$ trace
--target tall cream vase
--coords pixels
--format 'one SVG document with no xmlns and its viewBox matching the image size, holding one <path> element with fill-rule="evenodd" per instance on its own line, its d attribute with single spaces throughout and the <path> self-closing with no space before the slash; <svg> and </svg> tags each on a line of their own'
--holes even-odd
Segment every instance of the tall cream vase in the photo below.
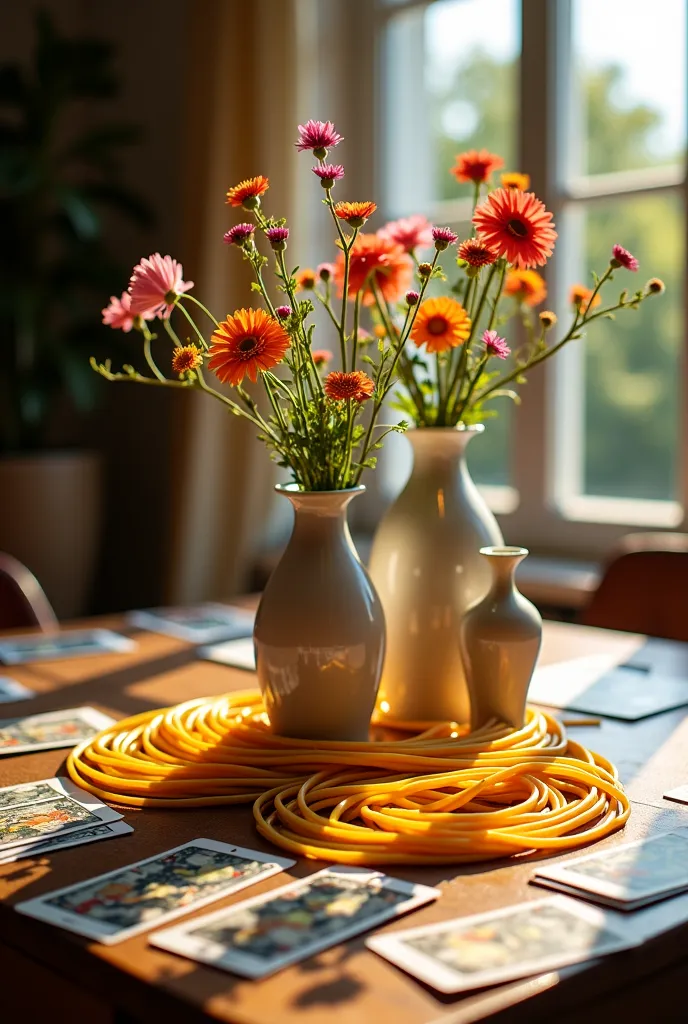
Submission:
<svg viewBox="0 0 688 1024">
<path fill-rule="evenodd" d="M 352 499 L 365 491 L 364 485 L 340 491 L 303 492 L 295 484 L 275 488 L 292 502 L 295 514 L 293 532 L 283 556 L 270 577 L 259 606 L 254 631 L 258 680 L 273 730 L 279 735 L 305 739 L 343 741 L 367 741 L 369 726 L 375 704 L 385 651 L 385 623 L 381 602 L 355 550 L 347 524 L 347 507 Z"/>
<path fill-rule="evenodd" d="M 414 460 L 409 482 L 379 524 L 371 552 L 370 574 L 381 598 L 387 623 L 387 653 L 380 690 L 380 704 L 391 718 L 425 722 L 443 720 L 470 721 L 470 705 L 460 646 L 461 623 L 465 610 L 486 594 L 491 582 L 490 566 L 479 553 L 481 546 L 504 544 L 500 529 L 472 480 L 465 461 L 466 445 L 485 430 L 482 425 L 463 427 L 452 428 L 416 428 L 405 434 L 413 449 Z"/>
</svg>

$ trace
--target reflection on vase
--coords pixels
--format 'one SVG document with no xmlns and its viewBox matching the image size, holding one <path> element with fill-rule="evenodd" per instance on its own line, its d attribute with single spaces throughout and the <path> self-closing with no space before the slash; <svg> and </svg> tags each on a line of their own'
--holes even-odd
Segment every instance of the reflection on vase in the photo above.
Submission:
<svg viewBox="0 0 688 1024">
<path fill-rule="evenodd" d="M 258 610 L 254 634 L 258 679 L 273 730 L 279 735 L 319 740 L 366 741 L 384 659 L 385 629 L 382 605 L 353 545 L 346 520 L 347 507 L 352 498 L 366 489 L 362 486 L 343 491 L 301 492 L 294 484 L 276 489 L 290 499 L 295 511 L 294 528 L 286 550 L 268 582 Z"/>
<path fill-rule="evenodd" d="M 516 588 L 514 577 L 516 567 L 529 554 L 526 548 L 493 546 L 483 548 L 480 553 L 492 570 L 492 584 L 486 596 L 466 613 L 462 627 L 462 643 L 471 707 L 471 727 L 475 730 L 493 718 L 517 729 L 523 727 L 528 689 L 540 650 L 542 633 L 542 621 L 538 610 Z"/>
<path fill-rule="evenodd" d="M 380 704 L 391 718 L 418 721 L 453 720 L 468 721 L 469 703 L 460 648 L 460 627 L 465 609 L 485 594 L 490 584 L 490 568 L 478 553 L 482 545 L 503 543 L 498 524 L 471 479 L 464 455 L 469 441 L 483 432 L 482 424 L 467 428 L 419 428 L 405 434 L 414 451 L 414 465 L 407 485 L 382 520 L 375 537 L 369 570 L 385 609 L 387 625 L 387 653 L 380 694 Z"/>
</svg>

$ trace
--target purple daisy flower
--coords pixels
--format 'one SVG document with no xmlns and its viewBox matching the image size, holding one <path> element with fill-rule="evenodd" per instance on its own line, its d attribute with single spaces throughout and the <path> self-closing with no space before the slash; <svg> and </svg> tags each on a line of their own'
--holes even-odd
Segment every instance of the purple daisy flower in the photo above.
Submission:
<svg viewBox="0 0 688 1024">
<path fill-rule="evenodd" d="M 343 165 L 323 164 L 312 168 L 313 173 L 321 179 L 321 183 L 324 188 L 331 188 L 337 180 L 341 180 L 345 174 Z"/>
<path fill-rule="evenodd" d="M 620 266 L 630 271 L 636 272 L 639 268 L 639 261 L 627 250 L 617 243 L 612 247 L 612 264 L 615 266 Z"/>
<path fill-rule="evenodd" d="M 432 236 L 437 250 L 441 251 L 445 249 L 451 244 L 457 242 L 458 238 L 457 234 L 447 227 L 432 227 Z"/>
<path fill-rule="evenodd" d="M 279 319 L 287 319 L 292 313 L 292 308 L 288 305 L 282 305 L 275 308 L 275 313 Z"/>
<path fill-rule="evenodd" d="M 415 306 L 418 302 L 420 297 L 418 291 L 411 290 L 406 293 L 406 301 L 409 306 Z"/>
<path fill-rule="evenodd" d="M 308 120 L 304 125 L 298 125 L 299 140 L 295 145 L 299 151 L 312 150 L 317 158 L 324 158 L 327 149 L 338 145 L 342 138 L 331 121 L 324 122 L 322 121 Z"/>
<path fill-rule="evenodd" d="M 289 236 L 289 229 L 286 227 L 280 226 L 276 226 L 265 229 L 265 234 L 271 245 L 274 250 L 279 251 L 283 250 L 286 246 L 286 242 Z"/>
<path fill-rule="evenodd" d="M 247 241 L 252 238 L 255 229 L 253 224 L 248 223 L 241 223 L 236 225 L 225 233 L 223 237 L 224 244 L 235 244 L 241 246 Z"/>
<path fill-rule="evenodd" d="M 501 359 L 506 359 L 511 351 L 507 343 L 505 338 L 499 336 L 496 330 L 486 330 L 483 334 L 482 339 L 485 345 L 487 355 L 491 356 L 495 356 Z"/>
</svg>

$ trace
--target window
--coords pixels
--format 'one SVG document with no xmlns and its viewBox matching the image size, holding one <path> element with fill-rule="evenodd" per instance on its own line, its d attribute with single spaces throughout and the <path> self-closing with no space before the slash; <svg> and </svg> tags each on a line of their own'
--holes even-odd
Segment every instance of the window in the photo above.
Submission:
<svg viewBox="0 0 688 1024">
<path fill-rule="evenodd" d="M 575 342 L 527 381 L 520 408 L 507 403 L 470 452 L 471 470 L 499 514 L 505 535 L 540 550 L 601 551 L 632 526 L 675 527 L 684 523 L 683 464 L 688 465 L 688 436 L 681 424 L 685 400 L 681 385 L 684 345 L 686 84 L 686 0 L 665 0 L 652 18 L 642 0 L 527 0 L 436 0 L 384 3 L 379 4 L 381 37 L 379 192 L 388 219 L 420 211 L 466 235 L 470 218 L 471 199 L 447 172 L 456 152 L 484 146 L 505 156 L 507 169 L 529 171 L 535 190 L 554 212 L 560 236 L 558 248 L 547 269 L 549 306 L 567 321 L 569 284 L 590 281 L 592 267 L 604 268 L 614 241 L 628 247 L 642 262 L 638 274 L 617 274 L 614 283 L 633 290 L 655 275 L 666 281 L 667 293 L 614 322 L 600 321 L 584 341 Z M 381 462 L 380 483 L 388 498 L 399 488 L 409 467 L 405 441 L 399 437 L 390 444 Z"/>
</svg>

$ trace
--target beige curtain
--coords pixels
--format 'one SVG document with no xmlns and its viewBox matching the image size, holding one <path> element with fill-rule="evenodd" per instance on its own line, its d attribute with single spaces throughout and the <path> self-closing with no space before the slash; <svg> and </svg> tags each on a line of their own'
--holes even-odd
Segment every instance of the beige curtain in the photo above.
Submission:
<svg viewBox="0 0 688 1024">
<path fill-rule="evenodd" d="M 185 122 L 183 159 L 185 164 L 184 245 L 178 256 L 184 263 L 185 275 L 195 281 L 197 294 L 219 319 L 236 308 L 252 304 L 250 269 L 236 250 L 229 251 L 222 243 L 223 232 L 241 217 L 224 203 L 224 194 L 231 185 L 262 172 L 271 178 L 265 206 L 277 215 L 285 215 L 292 225 L 300 219 L 296 196 L 294 142 L 299 86 L 304 76 L 297 74 L 298 35 L 307 29 L 302 0 L 205 0 L 189 5 L 188 46 L 188 102 L 185 111 L 170 112 Z M 245 587 L 247 572 L 260 545 L 273 505 L 274 469 L 251 424 L 233 416 L 208 396 L 193 393 L 182 407 L 174 444 L 174 486 L 171 505 L 172 547 L 166 598 L 173 603 L 225 598 Z M 298 256 L 296 239 L 289 256 Z"/>
</svg>

